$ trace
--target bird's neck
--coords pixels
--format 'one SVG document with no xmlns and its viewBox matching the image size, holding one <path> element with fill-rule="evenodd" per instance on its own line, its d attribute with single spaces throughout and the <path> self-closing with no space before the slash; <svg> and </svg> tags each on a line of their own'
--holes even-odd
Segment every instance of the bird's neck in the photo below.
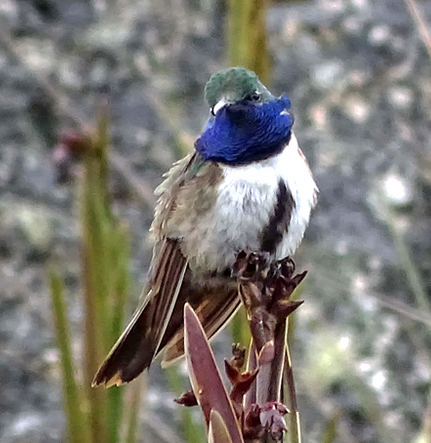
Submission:
<svg viewBox="0 0 431 443">
<path fill-rule="evenodd" d="M 279 154 L 290 141 L 293 118 L 287 111 L 287 105 L 285 99 L 278 99 L 260 106 L 247 106 L 240 103 L 226 106 L 219 111 L 214 119 L 210 121 L 204 131 L 195 144 L 196 150 L 207 160 L 231 166 L 242 166 L 265 160 Z"/>
</svg>

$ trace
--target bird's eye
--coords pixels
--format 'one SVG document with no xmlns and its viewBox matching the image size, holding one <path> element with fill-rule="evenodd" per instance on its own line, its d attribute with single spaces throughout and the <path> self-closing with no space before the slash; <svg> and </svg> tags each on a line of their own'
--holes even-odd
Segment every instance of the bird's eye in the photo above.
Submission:
<svg viewBox="0 0 431 443">
<path fill-rule="evenodd" d="M 246 98 L 247 101 L 255 102 L 259 102 L 261 98 L 260 93 L 259 95 L 256 91 L 255 93 L 251 94 L 248 96 Z"/>
</svg>

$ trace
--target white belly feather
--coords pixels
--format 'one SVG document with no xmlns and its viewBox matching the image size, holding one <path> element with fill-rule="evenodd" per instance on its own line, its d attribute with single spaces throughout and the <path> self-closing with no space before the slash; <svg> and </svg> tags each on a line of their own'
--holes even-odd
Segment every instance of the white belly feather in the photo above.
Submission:
<svg viewBox="0 0 431 443">
<path fill-rule="evenodd" d="M 295 202 L 291 215 L 289 228 L 276 248 L 275 259 L 281 259 L 294 253 L 302 238 L 309 220 L 310 213 L 316 202 L 317 188 L 304 157 L 299 149 L 296 137 L 292 134 L 290 142 L 280 154 L 269 159 L 249 165 L 233 167 L 222 165 L 223 179 L 219 185 L 217 201 L 213 209 L 205 216 L 206 220 L 201 220 L 202 225 L 211 226 L 204 237 L 198 251 L 193 251 L 197 261 L 213 269 L 222 269 L 232 266 L 236 253 L 241 250 L 252 250 L 259 251 L 262 232 L 269 222 L 275 208 L 280 179 L 284 181 Z"/>
</svg>

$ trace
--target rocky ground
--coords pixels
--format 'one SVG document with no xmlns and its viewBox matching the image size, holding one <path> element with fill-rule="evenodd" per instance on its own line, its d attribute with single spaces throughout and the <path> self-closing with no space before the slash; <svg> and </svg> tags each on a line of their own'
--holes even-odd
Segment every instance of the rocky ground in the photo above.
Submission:
<svg viewBox="0 0 431 443">
<path fill-rule="evenodd" d="M 411 270 L 418 272 L 427 298 L 431 280 L 430 242 L 431 190 L 430 118 L 431 98 L 431 60 L 404 0 L 312 0 L 299 2 L 276 2 L 270 7 L 268 22 L 273 68 L 273 91 L 290 94 L 296 119 L 296 133 L 320 186 L 320 199 L 297 262 L 299 268 L 309 268 L 303 306 L 299 311 L 293 355 L 306 442 L 320 442 L 324 424 L 337 410 L 341 411 L 339 442 L 412 442 L 422 429 L 431 375 L 429 326 L 431 314 L 418 303 L 419 290 Z M 77 117 L 85 122 L 93 122 L 97 103 L 109 96 L 114 150 L 151 189 L 161 181 L 161 175 L 179 154 L 174 150 L 174 135 L 181 128 L 182 137 L 194 141 L 207 116 L 201 89 L 211 73 L 224 66 L 225 8 L 222 1 L 148 0 L 89 1 L 85 0 L 2 0 L 0 7 L 0 222 L 0 440 L 5 443 L 46 443 L 62 441 L 64 425 L 58 367 L 46 279 L 48 264 L 54 260 L 63 271 L 68 286 L 71 321 L 77 338 L 80 330 L 79 233 L 73 187 L 56 184 L 50 158 L 59 129 L 72 128 Z M 152 213 L 148 206 L 120 191 L 115 210 L 130 223 L 133 240 L 132 263 L 137 286 L 144 280 L 150 252 L 145 240 Z M 161 405 L 170 404 L 172 396 L 163 385 L 163 374 L 156 368 L 151 372 L 149 397 L 143 416 L 142 442 L 148 430 L 149 417 L 158 416 Z M 418 3 L 424 19 L 431 24 L 431 4 L 423 0 Z M 114 185 L 125 190 L 128 181 L 114 172 Z M 62 92 L 58 102 L 47 93 L 46 85 Z M 404 248 L 411 253 L 412 267 Z M 151 441 L 164 441 L 155 434 Z"/>
</svg>

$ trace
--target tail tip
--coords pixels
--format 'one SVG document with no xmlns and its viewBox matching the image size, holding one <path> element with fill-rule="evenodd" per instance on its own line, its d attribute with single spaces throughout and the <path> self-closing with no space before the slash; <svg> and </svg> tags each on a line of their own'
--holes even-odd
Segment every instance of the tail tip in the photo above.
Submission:
<svg viewBox="0 0 431 443">
<path fill-rule="evenodd" d="M 120 374 L 120 372 L 117 372 L 112 376 L 108 378 L 102 374 L 104 373 L 98 372 L 92 382 L 91 385 L 92 388 L 95 388 L 99 386 L 103 386 L 107 389 L 113 386 L 119 386 L 125 383 Z"/>
</svg>

